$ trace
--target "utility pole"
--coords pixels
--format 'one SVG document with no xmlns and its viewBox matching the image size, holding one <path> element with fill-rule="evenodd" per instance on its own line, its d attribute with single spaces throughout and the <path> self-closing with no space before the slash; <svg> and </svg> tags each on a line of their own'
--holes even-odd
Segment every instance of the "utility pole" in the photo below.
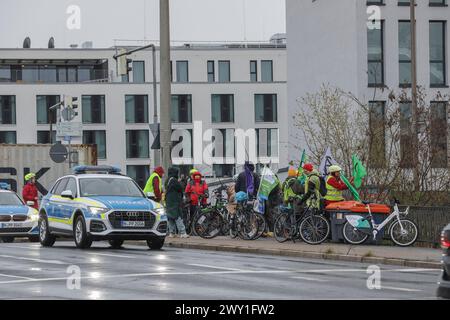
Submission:
<svg viewBox="0 0 450 320">
<path fill-rule="evenodd" d="M 412 99 L 412 111 L 411 109 L 412 117 L 413 145 L 412 147 L 413 159 L 414 181 L 415 191 L 419 191 L 420 187 L 418 157 L 419 157 L 418 146 L 418 119 L 417 96 L 417 56 L 416 51 L 417 47 L 416 32 L 416 14 L 415 10 L 416 2 L 415 0 L 410 0 L 410 15 L 411 37 L 411 77 Z"/>
<path fill-rule="evenodd" d="M 161 163 L 165 170 L 172 165 L 171 156 L 171 135 L 172 131 L 171 116 L 171 88 L 170 65 L 170 9 L 169 0 L 160 0 L 160 127 L 161 149 Z"/>
</svg>

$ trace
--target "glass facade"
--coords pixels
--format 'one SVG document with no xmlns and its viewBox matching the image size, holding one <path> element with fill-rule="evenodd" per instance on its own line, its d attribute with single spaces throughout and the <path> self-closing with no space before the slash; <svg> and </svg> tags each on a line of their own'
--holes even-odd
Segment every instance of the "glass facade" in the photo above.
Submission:
<svg viewBox="0 0 450 320">
<path fill-rule="evenodd" d="M 277 94 L 255 94 L 255 122 L 277 122 Z"/>
<path fill-rule="evenodd" d="M 82 95 L 82 122 L 85 124 L 104 124 L 106 116 L 105 113 L 105 95 Z"/>
<path fill-rule="evenodd" d="M 37 119 L 37 124 L 47 124 L 52 123 L 56 123 L 56 110 L 49 111 L 49 108 L 56 104 L 60 102 L 60 95 L 39 95 L 36 97 Z"/>
<path fill-rule="evenodd" d="M 126 130 L 126 154 L 127 158 L 149 158 L 149 130 Z"/>
<path fill-rule="evenodd" d="M 125 106 L 126 110 L 125 111 L 126 123 L 148 123 L 148 95 L 125 95 Z"/>
<path fill-rule="evenodd" d="M 6 96 L 0 96 L 0 124 L 16 124 L 16 97 L 12 95 L 8 96 L 4 95 Z"/>
<path fill-rule="evenodd" d="M 212 123 L 230 122 L 234 122 L 234 95 L 230 94 L 212 94 Z"/>
<path fill-rule="evenodd" d="M 192 95 L 172 95 L 171 111 L 172 123 L 192 123 Z"/>
</svg>

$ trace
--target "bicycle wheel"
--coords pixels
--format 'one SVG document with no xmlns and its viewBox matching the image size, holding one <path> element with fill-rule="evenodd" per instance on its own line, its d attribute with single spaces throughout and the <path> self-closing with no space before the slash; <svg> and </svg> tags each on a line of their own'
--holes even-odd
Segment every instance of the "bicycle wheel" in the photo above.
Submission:
<svg viewBox="0 0 450 320">
<path fill-rule="evenodd" d="M 330 226 L 327 220 L 323 216 L 319 215 L 310 215 L 305 218 L 302 221 L 299 228 L 300 232 L 300 236 L 304 242 L 313 245 L 317 245 L 323 243 L 328 237 L 330 230 Z"/>
<path fill-rule="evenodd" d="M 255 235 L 252 240 L 256 240 L 260 238 L 262 236 L 266 229 L 267 223 L 265 217 L 261 214 L 257 213 L 254 213 L 255 224 L 256 224 L 258 229 L 256 234 Z"/>
<path fill-rule="evenodd" d="M 237 220 L 235 216 L 234 217 L 230 216 L 229 225 L 229 234 L 232 239 L 234 239 L 239 235 L 238 228 L 236 220 Z"/>
<path fill-rule="evenodd" d="M 354 245 L 358 245 L 363 243 L 368 239 L 369 235 L 364 233 L 353 226 L 347 221 L 344 225 L 343 230 L 343 236 L 345 240 L 349 243 Z"/>
<path fill-rule="evenodd" d="M 254 214 L 249 212 L 245 212 L 240 218 L 239 220 L 238 227 L 238 232 L 240 237 L 244 240 L 253 240 L 256 236 L 259 230 L 259 223 L 257 219 L 254 215 Z"/>
<path fill-rule="evenodd" d="M 418 237 L 418 229 L 415 223 L 409 220 L 405 219 L 400 219 L 400 221 L 398 220 L 393 223 L 390 230 L 390 235 L 393 242 L 398 245 L 404 247 L 409 246 L 415 243 Z"/>
<path fill-rule="evenodd" d="M 223 222 L 222 216 L 218 212 L 214 211 L 209 211 L 211 212 L 206 212 L 199 214 L 193 224 L 193 229 L 195 230 L 196 234 L 205 239 L 211 239 L 219 235 L 220 233 Z"/>
<path fill-rule="evenodd" d="M 229 234 L 230 232 L 230 216 L 228 212 L 227 212 L 225 208 L 221 213 L 222 217 L 222 222 L 221 234 L 225 236 Z"/>
<path fill-rule="evenodd" d="M 276 220 L 274 226 L 274 232 L 275 238 L 278 242 L 282 243 L 287 241 L 291 239 L 291 230 L 292 228 L 289 215 L 287 214 L 280 214 L 278 218 Z"/>
</svg>

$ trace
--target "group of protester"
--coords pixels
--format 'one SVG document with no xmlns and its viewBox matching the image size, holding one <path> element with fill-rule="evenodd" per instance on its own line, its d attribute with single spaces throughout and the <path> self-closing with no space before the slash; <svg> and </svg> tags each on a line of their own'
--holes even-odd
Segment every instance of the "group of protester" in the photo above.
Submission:
<svg viewBox="0 0 450 320">
<path fill-rule="evenodd" d="M 295 206 L 301 206 L 306 205 L 311 208 L 320 210 L 331 203 L 344 200 L 343 192 L 349 188 L 341 179 L 342 168 L 336 165 L 328 167 L 329 175 L 324 179 L 311 163 L 306 163 L 301 168 L 301 172 L 293 167 L 288 169 L 288 176 L 284 182 L 279 184 L 272 190 L 264 207 L 264 214 L 269 228 L 264 236 L 272 236 L 274 222 L 273 209 L 282 203 L 289 206 L 296 200 Z M 156 167 L 147 182 L 143 192 L 150 195 L 155 202 L 163 202 L 163 194 L 168 219 L 169 237 L 174 237 L 178 233 L 181 238 L 189 238 L 183 220 L 183 205 L 187 200 L 190 204 L 190 210 L 193 215 L 198 205 L 207 205 L 208 191 L 208 186 L 200 171 L 196 169 L 191 170 L 188 177 L 180 175 L 178 168 L 172 167 L 168 169 L 167 177 L 163 185 L 163 179 L 165 172 L 162 167 Z M 255 166 L 250 162 L 246 162 L 243 171 L 236 177 L 234 185 L 228 187 L 229 212 L 234 213 L 233 198 L 239 192 L 247 193 L 249 199 L 257 199 L 261 178 L 255 171 Z"/>
</svg>

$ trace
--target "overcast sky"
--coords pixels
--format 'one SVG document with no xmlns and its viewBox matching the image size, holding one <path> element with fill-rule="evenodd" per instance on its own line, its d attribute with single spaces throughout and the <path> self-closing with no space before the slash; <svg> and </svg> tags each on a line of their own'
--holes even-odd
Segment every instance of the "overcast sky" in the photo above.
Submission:
<svg viewBox="0 0 450 320">
<path fill-rule="evenodd" d="M 46 47 L 48 40 L 52 35 L 55 39 L 56 47 L 67 47 L 71 44 L 79 44 L 89 40 L 94 42 L 94 47 L 108 47 L 114 45 L 114 39 L 150 40 L 159 38 L 159 0 L 0 0 L 0 47 L 7 48 L 14 48 L 22 46 L 23 39 L 28 35 L 31 39 L 33 48 L 39 48 Z M 285 16 L 285 0 L 171 0 L 171 40 L 188 41 L 267 41 L 274 33 L 284 33 L 286 29 Z M 80 29 L 69 30 L 66 25 L 70 15 L 65 12 L 70 5 L 77 5 L 81 11 L 81 25 Z"/>
</svg>

